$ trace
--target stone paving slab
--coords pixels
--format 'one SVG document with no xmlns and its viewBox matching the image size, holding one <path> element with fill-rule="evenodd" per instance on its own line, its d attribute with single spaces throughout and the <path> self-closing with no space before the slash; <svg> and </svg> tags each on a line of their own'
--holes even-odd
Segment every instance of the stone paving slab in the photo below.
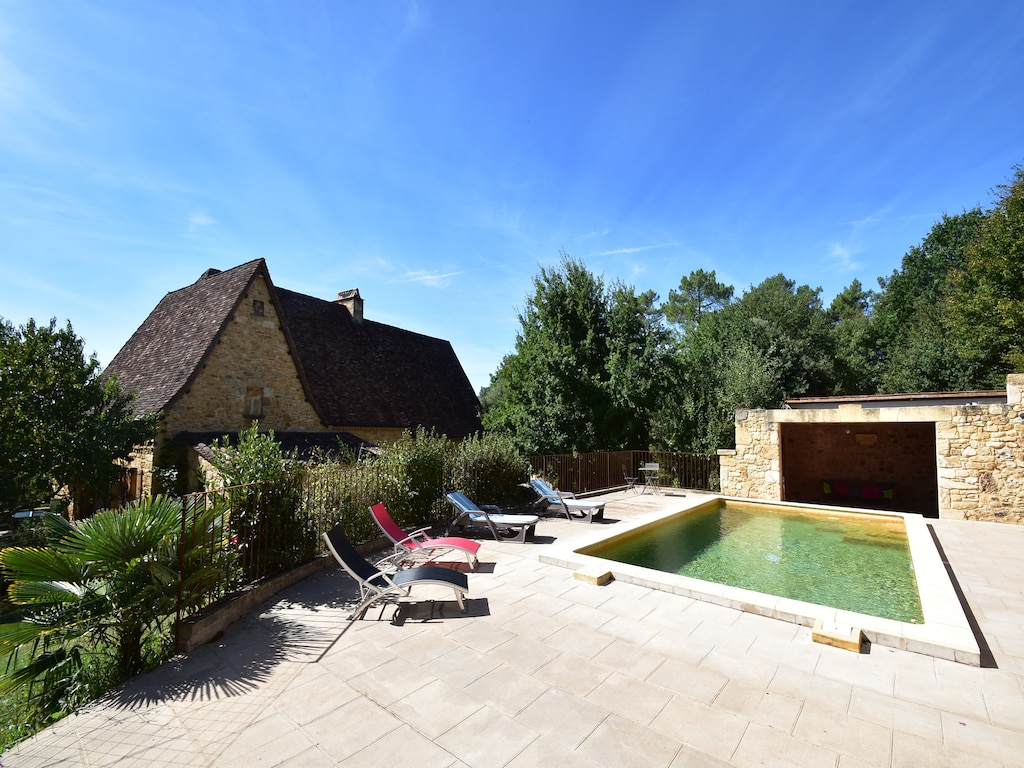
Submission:
<svg viewBox="0 0 1024 768">
<path fill-rule="evenodd" d="M 225 632 L 221 638 L 132 681 L 102 700 L 14 747 L 1 758 L 4 768 L 46 766 L 245 766 L 415 766 L 419 768 L 574 766 L 992 766 L 1024 766 L 1024 528 L 990 523 L 930 521 L 978 628 L 985 666 L 978 668 L 877 645 L 860 654 L 812 643 L 809 628 L 615 581 L 602 587 L 573 580 L 570 571 L 537 560 L 547 544 L 483 543 L 480 572 L 471 574 L 468 611 L 461 615 L 444 591 L 413 593 L 413 601 L 374 606 L 360 622 L 347 620 L 358 591 L 341 570 L 326 570 L 288 589 Z M 562 542 L 672 504 L 673 497 L 619 493 L 607 496 L 607 522 L 587 525 L 549 518 L 540 523 L 541 540 Z"/>
</svg>

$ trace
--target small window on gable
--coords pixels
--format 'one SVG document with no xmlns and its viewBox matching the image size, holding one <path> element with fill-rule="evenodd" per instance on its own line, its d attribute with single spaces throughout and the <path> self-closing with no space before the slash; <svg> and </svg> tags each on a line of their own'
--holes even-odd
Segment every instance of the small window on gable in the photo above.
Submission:
<svg viewBox="0 0 1024 768">
<path fill-rule="evenodd" d="M 249 419 L 263 417 L 263 391 L 262 387 L 248 387 L 246 392 L 244 408 L 244 417 Z"/>
<path fill-rule="evenodd" d="M 254 299 L 252 302 L 252 315 L 261 317 L 265 315 L 264 303 L 262 300 L 258 300 Z"/>
</svg>

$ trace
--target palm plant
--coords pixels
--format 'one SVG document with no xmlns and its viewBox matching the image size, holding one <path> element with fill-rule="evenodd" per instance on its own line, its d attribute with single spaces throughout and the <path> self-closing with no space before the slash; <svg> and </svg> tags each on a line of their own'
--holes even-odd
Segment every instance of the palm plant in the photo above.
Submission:
<svg viewBox="0 0 1024 768">
<path fill-rule="evenodd" d="M 141 499 L 122 509 L 102 511 L 75 526 L 56 514 L 47 518 L 48 547 L 11 547 L 0 552 L 0 564 L 10 582 L 9 601 L 20 608 L 18 620 L 0 625 L 0 655 L 7 658 L 6 668 L 0 675 L 0 694 L 27 687 L 29 703 L 41 718 L 58 716 L 99 691 L 93 689 L 84 670 L 90 661 L 109 657 L 117 683 L 141 671 L 145 665 L 144 649 L 149 640 L 167 632 L 180 595 L 197 595 L 195 587 L 221 565 L 202 554 L 209 549 L 225 550 L 214 541 L 223 529 L 216 518 L 224 512 L 213 506 L 184 526 L 181 502 L 160 496 Z"/>
</svg>

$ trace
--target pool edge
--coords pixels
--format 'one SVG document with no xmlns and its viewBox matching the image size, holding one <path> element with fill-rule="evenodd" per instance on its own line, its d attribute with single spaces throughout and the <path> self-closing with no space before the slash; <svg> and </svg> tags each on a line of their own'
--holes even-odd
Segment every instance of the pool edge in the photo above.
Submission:
<svg viewBox="0 0 1024 768">
<path fill-rule="evenodd" d="M 929 530 L 926 519 L 917 514 L 732 497 L 717 495 L 681 500 L 678 507 L 645 514 L 609 529 L 590 532 L 564 545 L 555 544 L 539 556 L 539 561 L 576 571 L 582 569 L 605 569 L 618 580 L 809 627 L 817 620 L 847 624 L 860 628 L 869 643 L 923 654 L 973 666 L 981 666 L 981 650 L 947 570 Z M 763 503 L 790 508 L 902 518 L 905 523 L 924 619 L 922 624 L 911 624 L 699 580 L 581 554 L 577 551 L 604 540 L 622 535 L 672 516 L 716 503 L 720 500 Z"/>
</svg>

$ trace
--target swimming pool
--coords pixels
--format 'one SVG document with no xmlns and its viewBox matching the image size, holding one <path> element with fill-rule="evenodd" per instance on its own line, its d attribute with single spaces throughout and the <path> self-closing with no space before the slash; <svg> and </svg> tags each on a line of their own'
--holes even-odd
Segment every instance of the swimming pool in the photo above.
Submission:
<svg viewBox="0 0 1024 768">
<path fill-rule="evenodd" d="M 602 581 L 602 576 L 810 627 L 822 622 L 857 627 L 870 643 L 904 649 L 977 666 L 981 663 L 979 646 L 924 518 L 918 515 L 757 500 L 757 504 L 786 513 L 800 511 L 839 517 L 848 515 L 873 517 L 887 522 L 902 521 L 916 579 L 923 621 L 917 623 L 878 616 L 851 609 L 824 605 L 746 587 L 727 585 L 630 563 L 624 563 L 590 554 L 597 545 L 619 544 L 637 536 L 664 529 L 679 518 L 716 508 L 721 502 L 748 503 L 753 500 L 694 494 L 672 499 L 670 507 L 640 515 L 632 520 L 604 526 L 553 546 L 539 555 L 540 561 L 572 569 L 580 579 Z M 609 516 L 616 517 L 609 503 Z"/>
<path fill-rule="evenodd" d="M 910 623 L 922 623 L 923 617 L 904 521 L 901 517 L 849 514 L 782 508 L 772 505 L 724 500 L 650 527 L 578 550 L 585 554 L 722 584 Z"/>
</svg>

